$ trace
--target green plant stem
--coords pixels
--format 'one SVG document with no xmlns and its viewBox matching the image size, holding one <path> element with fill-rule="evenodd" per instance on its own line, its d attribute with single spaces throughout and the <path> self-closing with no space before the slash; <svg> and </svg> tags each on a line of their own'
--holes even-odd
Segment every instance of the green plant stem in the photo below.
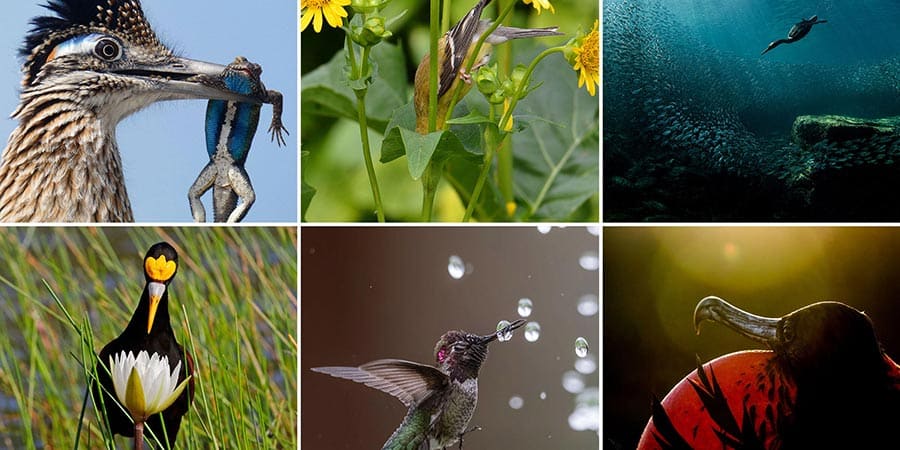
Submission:
<svg viewBox="0 0 900 450">
<path fill-rule="evenodd" d="M 436 130 L 437 116 L 438 67 L 438 42 L 441 36 L 439 19 L 440 13 L 440 0 L 430 0 L 430 32 L 429 67 L 429 105 L 428 132 L 432 132 Z"/>
<path fill-rule="evenodd" d="M 357 103 L 358 121 L 360 129 L 363 154 L 366 168 L 375 204 L 377 218 L 379 222 L 385 222 L 385 216 L 378 183 L 372 159 L 368 134 L 365 104 L 365 90 L 356 91 Z"/>
<path fill-rule="evenodd" d="M 449 0 L 443 1 L 443 10 L 441 16 L 441 22 L 440 35 L 442 35 L 448 30 L 450 26 L 451 8 L 452 2 Z"/>
<path fill-rule="evenodd" d="M 436 165 L 433 161 L 429 163 L 422 177 L 423 193 L 422 222 L 430 222 L 432 218 L 433 212 L 434 199 L 436 194 L 437 188 L 441 178 L 442 167 L 441 163 Z"/>
<path fill-rule="evenodd" d="M 513 183 L 513 159 L 511 138 L 507 135 L 502 141 L 500 146 L 497 151 L 497 182 L 505 204 L 505 210 L 510 217 L 515 213 L 510 211 L 510 205 L 515 206 Z M 503 45 L 498 48 L 495 54 L 501 73 L 510 74 L 512 69 L 512 45 Z M 504 9 L 509 6 L 508 3 L 515 3 L 520 0 L 499 0 L 499 8 Z"/>
<path fill-rule="evenodd" d="M 504 204 L 505 210 L 508 216 L 512 217 L 515 211 L 509 205 L 515 206 L 513 190 L 513 158 L 512 151 L 511 134 L 507 133 L 502 139 L 497 150 L 497 180 L 498 186 L 504 200 Z"/>
<path fill-rule="evenodd" d="M 365 107 L 365 98 L 367 93 L 367 89 L 353 89 L 357 100 L 357 107 L 358 121 L 363 154 L 367 173 L 375 204 L 377 220 L 382 223 L 386 221 L 378 183 L 372 159 L 368 133 L 366 108 Z M 347 49 L 352 71 L 350 75 L 359 79 L 368 75 L 369 68 L 369 57 L 370 47 L 363 47 L 360 64 L 356 63 L 355 54 L 352 43 L 348 34 L 347 45 Z"/>
<path fill-rule="evenodd" d="M 496 147 L 496 134 L 490 126 L 485 129 L 485 149 L 482 168 L 480 172 L 468 204 L 462 222 L 469 222 L 475 207 L 478 203 L 479 198 L 489 174 L 493 159 L 494 151 Z"/>
<path fill-rule="evenodd" d="M 481 48 L 488 37 L 497 29 L 508 14 L 510 13 L 517 2 L 510 2 L 501 12 L 491 25 L 479 38 L 468 57 L 464 70 L 465 73 L 470 73 L 474 65 Z M 445 128 L 449 126 L 447 123 L 451 118 L 456 105 L 460 99 L 464 83 L 458 83 L 452 94 L 451 102 L 449 104 L 445 119 Z M 432 85 L 436 85 L 435 81 Z"/>
<path fill-rule="evenodd" d="M 499 123 L 505 125 L 510 118 L 520 98 L 523 97 L 523 93 L 527 90 L 530 83 L 530 78 L 537 65 L 541 60 L 550 55 L 557 52 L 561 53 L 565 50 L 563 46 L 548 48 L 540 53 L 531 63 L 528 67 L 520 85 L 512 97 L 509 108 L 505 111 Z"/>
</svg>

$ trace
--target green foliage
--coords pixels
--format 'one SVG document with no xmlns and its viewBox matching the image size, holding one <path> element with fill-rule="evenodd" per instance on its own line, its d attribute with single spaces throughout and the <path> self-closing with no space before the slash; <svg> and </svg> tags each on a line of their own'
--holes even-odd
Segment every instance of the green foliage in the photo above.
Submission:
<svg viewBox="0 0 900 450">
<path fill-rule="evenodd" d="M 422 188 L 408 182 L 421 180 L 429 167 L 444 168 L 439 191 L 450 185 L 463 205 L 472 197 L 479 174 L 489 175 L 475 207 L 475 219 L 483 221 L 596 221 L 599 217 L 599 101 L 577 86 L 577 74 L 565 60 L 556 54 L 543 59 L 529 78 L 524 99 L 514 108 L 515 127 L 512 140 L 493 139 L 494 144 L 505 142 L 501 149 L 486 155 L 483 137 L 490 126 L 497 131 L 503 101 L 491 112 L 485 99 L 474 89 L 455 107 L 449 130 L 422 137 L 413 131 L 416 127 L 407 67 L 416 65 L 418 54 L 408 63 L 401 47 L 382 42 L 372 47 L 371 63 L 377 66 L 365 97 L 365 116 L 369 128 L 382 134 L 380 163 L 368 172 L 369 180 L 377 176 L 382 192 L 381 198 L 390 220 L 414 220 L 408 200 L 392 198 L 393 193 L 409 191 L 413 185 L 412 200 L 422 198 Z M 353 91 L 348 87 L 346 50 L 340 50 L 327 62 L 302 77 L 302 103 L 304 119 L 316 125 L 305 129 L 310 157 L 303 161 L 308 182 L 317 189 L 313 190 L 304 180 L 303 220 L 372 220 L 373 202 L 355 191 L 371 187 L 358 181 L 358 164 L 349 167 L 346 154 L 353 145 L 346 136 L 328 129 L 338 121 L 322 122 L 321 117 L 357 121 L 360 114 Z M 565 37 L 559 39 L 523 40 L 497 47 L 516 55 L 512 63 L 526 63 L 548 45 L 563 44 Z M 514 13 L 511 22 L 515 26 L 532 26 L 532 22 L 549 20 L 571 35 L 578 26 L 568 26 L 549 13 L 537 18 L 530 7 L 518 4 L 520 13 Z M 511 74 L 499 73 L 495 84 L 509 84 L 512 92 L 516 82 L 525 82 L 526 71 L 523 65 Z M 436 218 L 458 221 L 462 216 L 447 215 L 454 207 L 444 208 L 445 195 L 439 194 L 435 204 Z M 397 167 L 386 165 L 406 155 L 408 180 L 397 180 Z M 394 30 L 402 39 L 417 48 L 415 32 L 419 24 L 411 23 L 411 32 L 401 35 L 402 29 Z M 316 173 L 341 167 L 340 175 Z M 556 5 L 558 11 L 566 9 L 564 0 Z M 486 158 L 490 170 L 481 171 Z M 519 208 L 510 212 L 513 200 Z M 305 215 L 310 207 L 316 214 Z M 402 214 L 393 206 L 401 204 Z"/>
<path fill-rule="evenodd" d="M 137 304 L 144 281 L 140 261 L 149 245 L 162 240 L 172 243 L 179 252 L 179 271 L 169 290 L 169 308 L 177 338 L 195 358 L 196 394 L 178 437 L 178 448 L 297 448 L 297 409 L 296 276 L 296 232 L 290 228 L 190 228 L 9 228 L 0 230 L 0 252 L 6 262 L 0 277 L 0 293 L 5 305 L 0 316 L 5 332 L 0 334 L 0 414 L 0 433 L 13 448 L 77 448 L 93 448 L 128 448 L 131 440 L 106 437 L 90 401 L 81 412 L 96 352 L 123 330 Z"/>
<path fill-rule="evenodd" d="M 301 96 L 301 106 L 304 117 L 311 115 L 322 115 L 332 117 L 340 117 L 357 120 L 356 97 L 348 84 L 345 72 L 347 54 L 345 50 L 341 50 L 327 63 L 304 75 L 302 79 Z M 366 103 L 368 126 L 383 133 L 386 125 L 391 117 L 393 110 L 407 102 L 407 91 L 405 58 L 400 47 L 385 43 L 372 47 L 372 59 L 378 69 L 374 73 L 374 81 L 368 88 Z"/>
<path fill-rule="evenodd" d="M 523 211 L 521 218 L 525 220 L 570 220 L 580 206 L 596 195 L 599 181 L 599 129 L 597 125 L 599 110 L 598 99 L 589 95 L 584 89 L 577 89 L 577 74 L 564 64 L 554 64 L 549 61 L 538 66 L 533 78 L 544 81 L 544 85 L 530 94 L 519 106 L 518 111 L 529 114 L 520 118 L 527 124 L 524 130 L 513 135 L 514 163 L 514 180 L 517 199 L 528 206 L 528 211 Z M 584 218 L 591 221 L 597 218 Z"/>
</svg>

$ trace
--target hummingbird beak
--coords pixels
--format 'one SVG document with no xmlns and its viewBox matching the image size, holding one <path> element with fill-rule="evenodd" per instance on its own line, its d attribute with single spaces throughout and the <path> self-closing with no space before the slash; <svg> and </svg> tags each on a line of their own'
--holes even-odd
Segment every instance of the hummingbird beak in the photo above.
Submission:
<svg viewBox="0 0 900 450">
<path fill-rule="evenodd" d="M 773 344 L 777 339 L 777 332 L 780 319 L 758 316 L 742 310 L 715 296 L 703 298 L 697 305 L 694 312 L 694 326 L 698 336 L 700 332 L 700 326 L 703 321 L 710 321 L 720 323 L 755 341 L 769 345 Z"/>
<path fill-rule="evenodd" d="M 518 319 L 510 324 L 494 333 L 488 335 L 480 336 L 481 342 L 484 344 L 490 343 L 496 339 L 501 335 L 511 332 L 523 326 L 527 322 L 523 319 Z"/>
<path fill-rule="evenodd" d="M 147 326 L 147 333 L 150 333 L 161 298 L 166 289 L 166 285 L 158 282 L 148 282 L 149 302 L 150 300 L 149 308 Z"/>
</svg>

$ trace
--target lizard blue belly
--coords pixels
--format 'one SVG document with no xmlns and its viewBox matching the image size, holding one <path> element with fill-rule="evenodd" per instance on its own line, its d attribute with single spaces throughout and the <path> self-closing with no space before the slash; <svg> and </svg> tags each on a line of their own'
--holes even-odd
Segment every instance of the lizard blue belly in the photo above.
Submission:
<svg viewBox="0 0 900 450">
<path fill-rule="evenodd" d="M 217 100 L 209 100 L 206 116 L 206 132 L 207 152 L 211 156 L 225 149 L 239 166 L 243 166 L 249 152 L 259 121 L 261 105 L 257 104 L 232 102 Z M 228 89 L 238 93 L 250 95 L 255 94 L 255 87 L 252 80 L 240 74 L 230 74 L 222 79 Z"/>
</svg>

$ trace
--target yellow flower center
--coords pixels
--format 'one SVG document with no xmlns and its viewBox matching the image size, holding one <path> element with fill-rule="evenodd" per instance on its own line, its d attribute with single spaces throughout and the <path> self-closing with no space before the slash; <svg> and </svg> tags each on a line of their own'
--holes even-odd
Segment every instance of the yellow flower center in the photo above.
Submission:
<svg viewBox="0 0 900 450">
<path fill-rule="evenodd" d="M 302 5 L 303 8 L 319 9 L 323 8 L 331 2 L 331 0 L 303 0 Z"/>
<path fill-rule="evenodd" d="M 163 282 L 166 281 L 172 277 L 176 269 L 176 265 L 175 261 L 168 261 L 164 255 L 160 255 L 158 258 L 148 257 L 145 261 L 145 271 L 149 278 L 155 281 Z"/>
<path fill-rule="evenodd" d="M 586 36 L 582 44 L 580 53 L 578 59 L 580 66 L 592 73 L 599 73 L 599 33 L 595 30 Z"/>
</svg>

